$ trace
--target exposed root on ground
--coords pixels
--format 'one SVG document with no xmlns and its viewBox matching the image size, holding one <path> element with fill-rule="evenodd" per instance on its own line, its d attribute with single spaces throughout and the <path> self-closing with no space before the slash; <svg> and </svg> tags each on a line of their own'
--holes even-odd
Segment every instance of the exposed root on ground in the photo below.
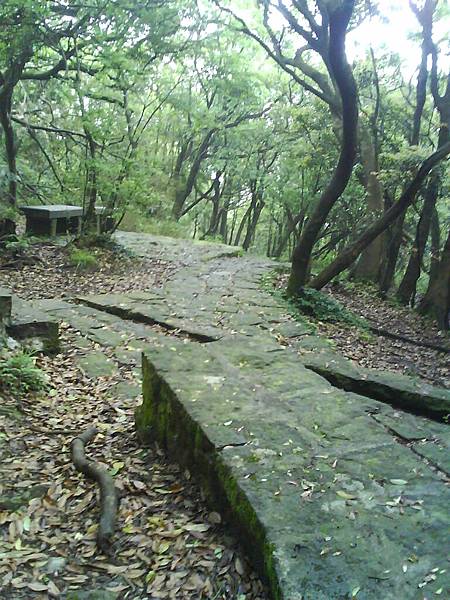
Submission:
<svg viewBox="0 0 450 600">
<path fill-rule="evenodd" d="M 96 481 L 100 489 L 100 519 L 96 537 L 97 545 L 105 554 L 109 554 L 111 550 L 117 515 L 119 500 L 118 493 L 115 487 L 113 478 L 102 468 L 87 459 L 85 455 L 85 445 L 89 443 L 99 432 L 94 428 L 90 428 L 72 441 L 72 460 L 77 471 L 82 473 L 92 480 Z"/>
</svg>

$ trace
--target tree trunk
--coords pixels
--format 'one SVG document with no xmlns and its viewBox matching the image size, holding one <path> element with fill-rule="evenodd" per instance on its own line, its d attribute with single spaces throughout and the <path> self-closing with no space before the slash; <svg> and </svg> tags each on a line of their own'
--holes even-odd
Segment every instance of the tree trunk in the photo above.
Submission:
<svg viewBox="0 0 450 600">
<path fill-rule="evenodd" d="M 86 134 L 89 153 L 89 159 L 86 166 L 87 170 L 87 180 L 85 206 L 82 231 L 83 235 L 97 234 L 96 221 L 96 216 L 97 186 L 96 146 L 96 144 L 92 136 L 87 127 L 84 128 Z"/>
<path fill-rule="evenodd" d="M 306 216 L 306 212 L 303 208 L 297 215 L 293 216 L 288 214 L 288 222 L 285 230 L 280 236 L 276 249 L 273 254 L 273 257 L 280 258 L 286 247 L 288 243 L 289 237 L 296 231 L 297 225 L 300 231 L 301 231 Z"/>
<path fill-rule="evenodd" d="M 247 251 L 252 243 L 260 216 L 265 204 L 261 197 L 262 193 L 260 189 L 254 193 L 254 194 L 248 219 L 247 224 L 247 228 L 245 237 L 242 246 L 245 251 Z"/>
<path fill-rule="evenodd" d="M 320 289 L 324 286 L 336 276 L 350 266 L 358 257 L 362 251 L 366 247 L 405 211 L 414 200 L 418 191 L 422 185 L 425 179 L 433 168 L 450 153 L 450 142 L 439 149 L 424 161 L 415 177 L 397 202 L 374 223 L 354 242 L 345 248 L 342 253 L 311 282 L 310 286 L 315 289 Z"/>
<path fill-rule="evenodd" d="M 292 267 L 287 289 L 288 295 L 296 295 L 306 283 L 312 251 L 318 235 L 331 209 L 344 191 L 351 176 L 356 153 L 358 112 L 356 86 L 345 52 L 345 40 L 347 27 L 353 11 L 354 1 L 349 1 L 339 6 L 330 12 L 329 19 L 329 58 L 332 71 L 342 99 L 343 129 L 341 148 L 339 160 L 330 182 L 320 198 L 313 212 L 293 253 Z"/>
<path fill-rule="evenodd" d="M 438 327 L 442 330 L 449 330 L 450 294 L 450 230 L 434 277 L 430 279 L 428 289 L 418 308 L 419 313 L 432 315 L 437 321 Z"/>
<path fill-rule="evenodd" d="M 370 132 L 367 127 L 360 126 L 360 141 L 361 147 L 360 154 L 365 176 L 367 201 L 367 205 L 366 216 L 372 221 L 377 219 L 383 213 L 384 207 L 384 197 L 382 184 L 379 179 L 377 151 L 371 138 Z M 356 266 L 353 273 L 353 277 L 359 280 L 369 281 L 374 283 L 378 281 L 385 242 L 384 236 L 379 236 L 362 253 Z"/>
<path fill-rule="evenodd" d="M 390 238 L 387 244 L 386 254 L 383 269 L 380 278 L 380 285 L 379 287 L 382 297 L 385 297 L 392 285 L 401 244 L 402 240 L 404 223 L 407 211 L 404 211 L 396 220 L 392 228 Z"/>
<path fill-rule="evenodd" d="M 172 209 L 172 215 L 174 219 L 178 221 L 182 216 L 185 203 L 194 188 L 195 182 L 201 166 L 201 164 L 206 157 L 209 146 L 216 131 L 216 129 L 212 129 L 207 131 L 196 153 L 188 174 L 185 185 L 181 184 L 181 177 L 179 173 L 175 185 L 175 197 Z"/>
<path fill-rule="evenodd" d="M 420 276 L 421 266 L 430 229 L 433 212 L 437 201 L 439 186 L 439 176 L 436 171 L 431 177 L 425 192 L 425 196 L 422 210 L 416 230 L 416 234 L 407 267 L 396 294 L 397 299 L 403 304 L 411 304 L 415 296 L 417 282 Z"/>
<path fill-rule="evenodd" d="M 228 224 L 228 217 L 229 201 L 228 197 L 225 201 L 221 211 L 220 216 L 219 233 L 221 237 L 223 242 L 225 243 L 227 242 Z"/>
<path fill-rule="evenodd" d="M 441 240 L 440 233 L 440 228 L 439 217 L 436 207 L 433 213 L 431 225 L 431 235 L 430 258 L 430 264 L 429 277 L 431 281 L 437 277 L 437 271 L 439 267 L 439 257 Z"/>
<path fill-rule="evenodd" d="M 426 191 L 424 203 L 422 211 L 416 231 L 416 235 L 408 265 L 397 293 L 398 300 L 404 304 L 408 304 L 415 296 L 417 281 L 420 275 L 422 261 L 430 229 L 432 217 L 438 197 L 441 177 L 439 172 L 436 171 L 431 178 Z M 445 95 L 442 97 L 435 97 L 435 104 L 439 114 L 440 120 L 440 125 L 438 141 L 438 149 L 444 146 L 450 142 L 450 133 L 449 129 L 450 125 L 450 75 L 448 76 Z"/>
<path fill-rule="evenodd" d="M 228 240 L 228 244 L 231 245 L 233 244 L 234 233 L 236 225 L 237 219 L 237 209 L 234 209 L 232 218 L 231 227 L 231 228 Z"/>
<path fill-rule="evenodd" d="M 239 225 L 234 242 L 234 246 L 238 246 L 240 242 L 240 239 L 242 235 L 245 224 L 250 217 L 251 208 L 251 204 L 246 210 Z"/>
<path fill-rule="evenodd" d="M 11 120 L 12 98 L 12 90 L 3 95 L 0 101 L 0 123 L 4 132 L 4 136 L 5 153 L 8 170 L 8 187 L 6 195 L 6 205 L 14 209 L 17 203 L 17 168 L 16 161 L 17 149 L 14 132 Z"/>
</svg>

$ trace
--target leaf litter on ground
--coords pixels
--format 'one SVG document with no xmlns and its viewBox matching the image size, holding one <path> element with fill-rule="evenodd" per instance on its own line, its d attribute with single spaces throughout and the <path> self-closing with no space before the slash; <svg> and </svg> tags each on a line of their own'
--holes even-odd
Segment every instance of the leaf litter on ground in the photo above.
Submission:
<svg viewBox="0 0 450 600">
<path fill-rule="evenodd" d="M 16 511 L 0 510 L 0 599 L 18 599 L 63 597 L 72 590 L 103 589 L 118 593 L 118 598 L 205 599 L 229 600 L 241 596 L 249 600 L 266 600 L 264 588 L 242 554 L 236 541 L 221 523 L 220 513 L 208 511 L 199 490 L 188 473 L 167 462 L 159 448 L 141 448 L 135 435 L 133 413 L 141 398 L 114 397 L 114 389 L 118 382 L 136 383 L 132 365 L 120 365 L 115 376 L 92 379 L 80 370 L 77 361 L 82 350 L 73 347 L 73 339 L 78 333 L 66 325 L 62 330 L 63 351 L 56 357 L 39 357 L 38 362 L 52 380 L 52 392 L 23 398 L 21 407 L 24 415 L 22 420 L 0 416 L 2 474 L 0 496 L 15 496 L 34 486 L 42 485 L 44 490 L 41 496 L 30 500 Z M 113 473 L 121 500 L 113 552 L 108 556 L 98 553 L 95 540 L 98 515 L 97 491 L 95 485 L 76 472 L 71 462 L 70 441 L 92 424 L 101 431 L 87 449 L 87 455 Z"/>
<path fill-rule="evenodd" d="M 237 540 L 228 531 L 219 513 L 208 508 L 189 473 L 168 462 L 158 447 L 142 448 L 134 432 L 134 410 L 143 399 L 113 395 L 118 383 L 128 382 L 132 387 L 139 383 L 133 364 L 118 363 L 111 350 L 92 342 L 64 323 L 61 328 L 63 350 L 55 357 L 39 357 L 38 364 L 49 376 L 52 386 L 47 392 L 25 397 L 19 404 L 24 417 L 19 420 L 7 412 L 0 414 L 0 458 L 3 468 L 0 477 L 0 498 L 16 498 L 28 490 L 37 490 L 34 497 L 27 496 L 20 507 L 13 510 L 0 509 L 0 599 L 11 600 L 62 598 L 70 592 L 97 589 L 109 591 L 119 600 L 147 598 L 163 599 L 267 600 L 264 587 L 242 554 Z M 80 294 L 151 290 L 162 285 L 179 266 L 159 259 L 139 259 L 107 250 L 96 251 L 97 269 L 85 273 L 70 264 L 68 250 L 58 244 L 44 242 L 32 246 L 38 261 L 15 270 L 0 268 L 0 283 L 24 299 L 70 296 Z M 71 462 L 70 445 L 73 438 L 91 426 L 96 426 L 100 432 L 87 448 L 87 456 L 112 472 L 121 497 L 116 534 L 112 554 L 108 556 L 99 553 L 96 546 L 96 532 L 98 524 L 98 492 L 95 485 L 76 472 Z M 116 363 L 117 371 L 114 376 L 91 378 L 79 367 L 79 359 L 85 352 L 100 350 Z M 2 404 L 15 407 L 14 398 L 3 398 Z"/>
</svg>

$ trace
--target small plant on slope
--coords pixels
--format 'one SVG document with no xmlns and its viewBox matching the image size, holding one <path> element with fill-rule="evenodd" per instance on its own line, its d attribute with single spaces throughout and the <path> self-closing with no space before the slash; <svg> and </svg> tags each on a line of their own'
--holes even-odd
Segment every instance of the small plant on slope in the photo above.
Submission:
<svg viewBox="0 0 450 600">
<path fill-rule="evenodd" d="M 36 392 L 45 389 L 48 383 L 47 378 L 43 371 L 36 366 L 34 357 L 28 353 L 24 352 L 18 352 L 13 354 L 0 354 L 0 390 L 6 392 L 22 395 L 30 391 Z"/>
</svg>

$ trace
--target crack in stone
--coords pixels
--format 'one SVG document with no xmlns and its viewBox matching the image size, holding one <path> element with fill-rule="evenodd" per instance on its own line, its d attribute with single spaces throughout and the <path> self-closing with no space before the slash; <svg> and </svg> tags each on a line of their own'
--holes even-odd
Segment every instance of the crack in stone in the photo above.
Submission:
<svg viewBox="0 0 450 600">
<path fill-rule="evenodd" d="M 433 443 L 434 439 L 421 437 L 417 438 L 409 438 L 402 435 L 396 430 L 377 418 L 375 413 L 367 413 L 370 417 L 392 435 L 395 441 L 400 444 L 407 447 L 410 451 L 420 458 L 422 462 L 441 475 L 445 481 L 450 483 L 450 473 L 448 472 L 439 465 L 429 458 L 420 453 L 412 444 L 418 441 L 427 441 Z"/>
<path fill-rule="evenodd" d="M 201 343 L 208 343 L 215 342 L 221 339 L 221 337 L 215 337 L 199 332 L 190 331 L 170 324 L 162 320 L 160 320 L 144 315 L 137 313 L 133 313 L 128 309 L 123 309 L 114 305 L 109 306 L 101 305 L 90 301 L 86 298 L 79 298 L 78 302 L 102 312 L 115 315 L 122 319 L 138 323 L 143 323 L 149 325 L 156 325 L 169 332 L 173 332 L 177 331 L 186 336 L 189 340 Z"/>
<path fill-rule="evenodd" d="M 216 449 L 216 450 L 220 452 L 227 448 L 242 447 L 250 444 L 252 442 L 246 441 L 248 442 L 243 442 L 229 443 L 221 446 L 217 446 Z"/>
</svg>

